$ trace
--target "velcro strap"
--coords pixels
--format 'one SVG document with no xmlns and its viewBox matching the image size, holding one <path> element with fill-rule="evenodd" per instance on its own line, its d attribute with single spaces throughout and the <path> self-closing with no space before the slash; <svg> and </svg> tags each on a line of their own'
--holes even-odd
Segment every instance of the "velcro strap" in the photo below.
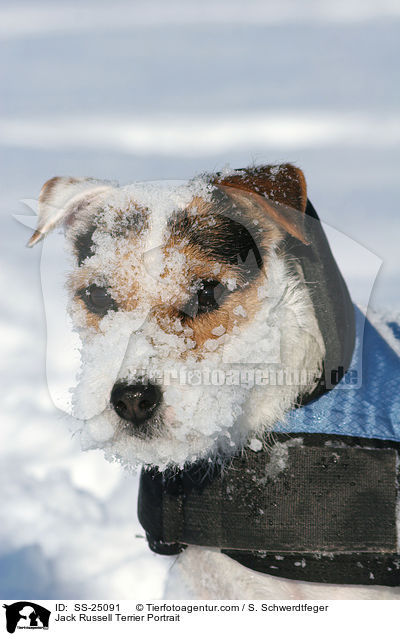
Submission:
<svg viewBox="0 0 400 636">
<path fill-rule="evenodd" d="M 194 481 L 187 472 L 180 475 L 179 493 L 176 486 L 170 490 L 167 483 L 162 484 L 162 496 L 155 505 L 161 504 L 163 522 L 156 538 L 165 541 L 242 550 L 297 551 L 353 551 L 394 553 L 397 548 L 396 513 L 397 493 L 397 450 L 384 448 L 360 448 L 332 445 L 321 447 L 293 445 L 283 449 L 280 468 L 279 458 L 271 454 L 248 451 L 246 458 L 235 458 L 229 470 L 223 471 L 211 481 Z"/>
<path fill-rule="evenodd" d="M 281 434 L 272 448 L 258 452 L 246 450 L 246 455 L 233 458 L 229 466 L 209 474 L 209 465 L 181 472 L 172 478 L 155 471 L 142 471 L 138 517 L 151 538 L 162 543 L 196 545 L 221 548 L 232 556 L 236 550 L 239 561 L 246 563 L 245 551 L 259 558 L 305 554 L 312 555 L 362 554 L 382 557 L 387 554 L 393 561 L 398 553 L 396 515 L 398 495 L 398 450 L 396 444 L 379 441 L 324 435 L 285 435 Z"/>
<path fill-rule="evenodd" d="M 211 471 L 207 462 L 192 465 L 186 470 L 170 475 L 153 470 L 142 470 L 138 507 L 139 519 L 146 531 L 150 547 L 160 554 L 178 554 L 187 544 L 218 548 L 247 567 L 288 578 L 335 583 L 356 583 L 386 585 L 400 585 L 400 560 L 397 529 L 399 444 L 395 442 L 319 434 L 293 434 L 276 434 L 274 444 L 259 452 L 247 450 L 245 455 L 234 457 L 228 466 Z"/>
</svg>

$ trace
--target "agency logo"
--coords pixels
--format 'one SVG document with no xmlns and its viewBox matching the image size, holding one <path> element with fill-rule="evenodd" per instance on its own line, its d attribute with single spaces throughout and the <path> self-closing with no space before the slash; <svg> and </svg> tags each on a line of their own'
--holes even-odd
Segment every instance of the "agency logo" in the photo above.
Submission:
<svg viewBox="0 0 400 636">
<path fill-rule="evenodd" d="M 51 612 L 47 609 L 37 604 L 30 601 L 20 601 L 9 605 L 5 604 L 3 606 L 6 611 L 6 627 L 8 632 L 12 634 L 14 633 L 16 629 L 48 629 L 49 621 Z"/>
</svg>

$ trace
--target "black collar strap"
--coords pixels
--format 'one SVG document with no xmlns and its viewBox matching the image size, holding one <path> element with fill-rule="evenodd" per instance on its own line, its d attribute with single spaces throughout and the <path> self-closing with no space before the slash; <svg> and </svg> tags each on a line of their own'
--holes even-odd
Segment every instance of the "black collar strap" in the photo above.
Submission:
<svg viewBox="0 0 400 636">
<path fill-rule="evenodd" d="M 233 559 L 254 570 L 286 578 L 328 583 L 400 586 L 400 556 L 397 543 L 398 459 L 400 444 L 387 441 L 318 434 L 280 434 L 274 436 L 274 444 L 269 440 L 268 449 L 257 452 L 246 449 L 246 454 L 234 457 L 228 467 L 217 469 L 211 475 L 209 464 L 198 463 L 172 476 L 154 470 L 142 470 L 138 506 L 139 519 L 145 529 L 151 550 L 163 554 L 177 554 L 189 545 L 219 548 Z"/>
<path fill-rule="evenodd" d="M 323 373 L 317 386 L 310 395 L 303 397 L 302 404 L 316 398 L 323 393 L 333 388 L 341 379 L 351 363 L 355 340 L 355 330 L 354 307 L 345 282 L 332 253 L 326 236 L 317 213 L 311 202 L 308 199 L 304 219 L 304 226 L 305 234 L 309 244 L 305 245 L 297 239 L 289 237 L 285 243 L 284 248 L 288 255 L 287 264 L 294 263 L 293 256 L 296 263 L 300 265 L 309 291 L 319 328 L 324 342 L 326 351 L 323 363 Z"/>
</svg>

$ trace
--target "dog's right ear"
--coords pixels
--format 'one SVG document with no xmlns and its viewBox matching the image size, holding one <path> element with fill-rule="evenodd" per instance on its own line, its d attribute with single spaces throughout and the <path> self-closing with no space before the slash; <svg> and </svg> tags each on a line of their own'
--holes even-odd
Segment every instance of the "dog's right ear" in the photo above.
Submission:
<svg viewBox="0 0 400 636">
<path fill-rule="evenodd" d="M 277 165 L 268 165 L 236 170 L 225 175 L 218 175 L 212 182 L 238 205 L 245 207 L 256 207 L 260 212 L 268 217 L 285 231 L 305 244 L 309 244 L 304 231 L 304 215 L 307 203 L 307 191 L 305 178 L 303 172 L 295 166 L 289 163 Z"/>
<path fill-rule="evenodd" d="M 70 225 L 76 217 L 77 213 L 81 210 L 102 193 L 112 188 L 112 184 L 94 179 L 89 178 L 55 177 L 46 182 L 43 186 L 39 195 L 38 218 L 38 226 L 28 243 L 28 247 L 32 247 L 43 238 L 50 231 L 57 226 L 61 224 L 65 226 Z"/>
</svg>

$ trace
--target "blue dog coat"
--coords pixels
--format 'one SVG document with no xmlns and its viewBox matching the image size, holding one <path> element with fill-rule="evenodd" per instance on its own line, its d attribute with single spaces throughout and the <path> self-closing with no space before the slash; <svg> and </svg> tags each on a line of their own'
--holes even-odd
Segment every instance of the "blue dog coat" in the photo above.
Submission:
<svg viewBox="0 0 400 636">
<path fill-rule="evenodd" d="M 333 389 L 302 407 L 290 412 L 285 423 L 278 424 L 275 430 L 282 432 L 304 433 L 319 433 L 388 440 L 400 442 L 400 358 L 358 308 L 355 306 L 356 330 L 356 338 L 354 351 L 351 363 L 343 378 Z"/>
</svg>

